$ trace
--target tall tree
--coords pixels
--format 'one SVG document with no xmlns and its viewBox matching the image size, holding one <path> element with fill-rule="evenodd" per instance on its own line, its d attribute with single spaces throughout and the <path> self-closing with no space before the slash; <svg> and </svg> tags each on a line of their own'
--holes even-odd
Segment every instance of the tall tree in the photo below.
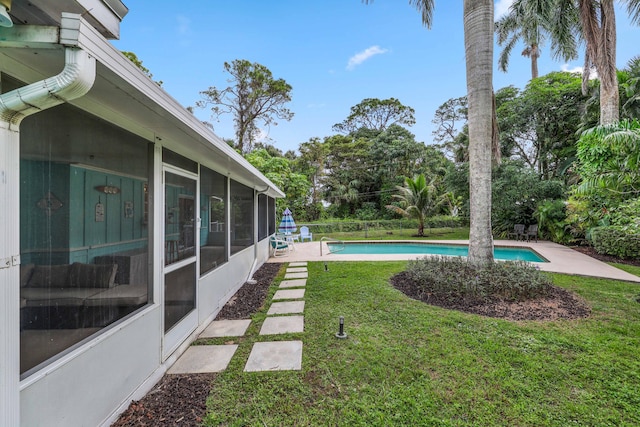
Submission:
<svg viewBox="0 0 640 427">
<path fill-rule="evenodd" d="M 551 46 L 554 57 L 559 57 L 566 61 L 577 58 L 577 48 L 575 39 L 571 32 L 576 28 L 578 19 L 576 9 L 571 7 L 559 14 L 556 6 L 557 0 L 515 0 L 509 8 L 508 13 L 499 19 L 495 25 L 498 44 L 503 47 L 498 60 L 498 64 L 501 71 L 507 71 L 510 54 L 519 41 L 525 43 L 525 48 L 520 54 L 531 59 L 531 78 L 538 78 L 538 61 L 541 51 L 541 47 L 549 37 L 552 42 Z"/>
<path fill-rule="evenodd" d="M 491 184 L 493 120 L 493 92 L 492 88 L 494 9 L 493 0 L 464 0 L 463 13 L 467 85 L 469 127 L 470 215 L 469 262 L 480 265 L 493 263 L 493 243 L 491 225 Z M 421 12 L 423 24 L 429 28 L 432 23 L 434 0 L 412 0 L 408 1 Z M 373 0 L 364 0 L 367 4 Z"/>
<path fill-rule="evenodd" d="M 296 163 L 301 172 L 307 175 L 312 184 L 311 200 L 314 204 L 320 202 L 322 197 L 321 190 L 322 189 L 321 182 L 323 177 L 326 173 L 325 166 L 328 154 L 328 144 L 323 143 L 318 137 L 309 139 L 308 142 L 300 143 L 299 148 L 300 156 L 296 159 Z"/>
<path fill-rule="evenodd" d="M 337 132 L 346 134 L 350 134 L 362 128 L 373 130 L 380 132 L 394 124 L 399 124 L 409 126 L 415 125 L 415 110 L 408 106 L 403 105 L 398 99 L 392 98 L 382 100 L 375 98 L 366 98 L 358 104 L 352 107 L 349 115 L 343 122 L 333 125 L 332 129 Z"/>
<path fill-rule="evenodd" d="M 418 236 L 424 236 L 424 227 L 426 218 L 434 213 L 437 208 L 444 202 L 444 198 L 437 193 L 436 178 L 432 178 L 428 183 L 424 174 L 420 174 L 412 178 L 405 178 L 405 186 L 396 186 L 398 193 L 392 196 L 398 203 L 395 205 L 387 205 L 387 208 L 401 215 L 418 220 Z"/>
<path fill-rule="evenodd" d="M 616 68 L 616 44 L 617 40 L 615 14 L 613 0 L 578 0 L 583 36 L 586 42 L 585 63 L 583 81 L 587 82 L 590 76 L 590 70 L 593 66 L 597 70 L 600 81 L 600 124 L 611 124 L 619 121 L 619 98 Z"/>
<path fill-rule="evenodd" d="M 235 60 L 230 63 L 224 62 L 224 70 L 231 75 L 230 86 L 222 90 L 212 86 L 207 90 L 200 92 L 203 98 L 195 104 L 201 108 L 212 106 L 211 110 L 217 119 L 221 114 L 232 113 L 234 118 L 236 142 L 235 148 L 242 153 L 250 152 L 256 137 L 259 133 L 258 123 L 262 122 L 264 126 L 277 125 L 276 119 L 291 120 L 294 114 L 284 105 L 291 100 L 292 87 L 283 79 L 275 79 L 268 68 L 258 63 L 252 63 L 247 60 Z"/>
<path fill-rule="evenodd" d="M 466 96 L 456 98 L 452 98 L 440 105 L 436 111 L 432 123 L 438 126 L 432 133 L 433 139 L 445 152 L 454 162 L 459 163 L 468 161 L 468 130 L 467 123 L 468 105 Z"/>
<path fill-rule="evenodd" d="M 615 13 L 613 0 L 576 0 L 579 10 L 583 37 L 586 43 L 585 62 L 583 77 L 583 88 L 586 88 L 590 69 L 595 66 L 600 82 L 600 125 L 606 125 L 616 123 L 619 119 L 620 102 L 619 97 L 616 63 L 616 42 L 617 42 Z M 626 0 L 627 9 L 632 21 L 636 24 L 640 22 L 640 0 Z"/>
<path fill-rule="evenodd" d="M 487 264 L 493 261 L 493 243 L 491 223 L 491 184 L 493 117 L 493 90 L 492 86 L 494 6 L 493 0 L 464 0 L 464 29 L 469 127 L 469 171 L 470 201 L 470 227 L 469 262 L 480 265 Z"/>
</svg>

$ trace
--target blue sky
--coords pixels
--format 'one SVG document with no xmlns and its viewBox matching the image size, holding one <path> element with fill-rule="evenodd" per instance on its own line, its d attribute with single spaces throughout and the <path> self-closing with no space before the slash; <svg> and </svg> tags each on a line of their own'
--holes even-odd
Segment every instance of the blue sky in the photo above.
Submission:
<svg viewBox="0 0 640 427">
<path fill-rule="evenodd" d="M 176 1 L 157 0 L 152 2 L 125 2 L 131 10 L 122 22 L 120 40 L 113 42 L 118 49 L 134 52 L 169 94 L 184 106 L 192 106 L 201 98 L 200 92 L 212 86 L 226 88 L 228 76 L 223 70 L 223 62 L 244 59 L 262 64 L 271 70 L 275 78 L 283 78 L 293 87 L 292 100 L 287 107 L 295 113 L 294 118 L 262 130 L 272 144 L 283 151 L 294 149 L 311 138 L 333 135 L 331 127 L 348 116 L 350 108 L 366 98 L 398 98 L 403 104 L 415 108 L 417 124 L 410 128 L 420 142 L 431 143 L 433 127 L 431 121 L 438 106 L 448 99 L 465 95 L 466 91 L 462 12 L 462 1 L 436 1 L 433 28 L 429 30 L 422 26 L 420 15 L 407 1 L 377 0 L 367 6 L 360 0 L 327 0 L 321 1 L 279 0 L 272 2 L 261 0 L 242 0 Z M 623 68 L 629 59 L 640 54 L 638 44 L 640 28 L 630 25 L 625 12 L 618 9 L 618 67 Z M 511 85 L 523 88 L 530 76 L 530 62 L 519 54 L 523 47 L 514 49 L 508 73 L 494 71 L 494 85 L 496 89 Z M 215 133 L 224 138 L 234 137 L 232 116 L 226 115 L 215 121 L 208 110 L 196 109 L 196 117 L 213 123 Z M 539 66 L 540 75 L 563 69 L 575 70 L 582 65 L 582 58 L 569 64 L 552 61 L 547 46 L 543 46 Z M 497 0 L 496 15 L 507 8 L 511 0 Z"/>
</svg>

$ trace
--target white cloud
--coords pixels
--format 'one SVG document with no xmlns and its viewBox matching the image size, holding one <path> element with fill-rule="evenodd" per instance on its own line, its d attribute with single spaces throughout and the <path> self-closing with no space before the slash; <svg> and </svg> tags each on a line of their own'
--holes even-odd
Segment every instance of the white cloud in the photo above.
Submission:
<svg viewBox="0 0 640 427">
<path fill-rule="evenodd" d="M 495 2 L 494 11 L 494 16 L 495 20 L 497 20 L 507 13 L 509 8 L 512 4 L 514 0 L 498 0 Z"/>
<path fill-rule="evenodd" d="M 368 48 L 361 52 L 357 53 L 349 59 L 346 69 L 350 71 L 354 69 L 358 65 L 362 63 L 367 60 L 373 56 L 386 53 L 389 50 L 378 47 L 377 44 Z"/>
<path fill-rule="evenodd" d="M 561 71 L 566 72 L 583 74 L 584 68 L 581 66 L 572 66 L 567 63 L 565 63 L 561 65 Z M 589 78 L 590 80 L 597 79 L 598 75 L 596 69 L 592 68 L 589 74 Z"/>
<path fill-rule="evenodd" d="M 579 66 L 572 66 L 567 63 L 565 63 L 561 65 L 561 71 L 565 72 L 578 73 L 582 74 L 583 70 L 583 67 Z"/>
</svg>

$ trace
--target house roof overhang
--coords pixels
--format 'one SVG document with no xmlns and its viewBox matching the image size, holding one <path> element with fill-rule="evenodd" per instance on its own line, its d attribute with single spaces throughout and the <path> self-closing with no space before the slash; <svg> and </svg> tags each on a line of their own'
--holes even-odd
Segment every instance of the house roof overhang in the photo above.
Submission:
<svg viewBox="0 0 640 427">
<path fill-rule="evenodd" d="M 120 23 L 129 10 L 121 0 L 30 0 L 13 0 L 10 13 L 15 24 L 61 26 L 61 12 L 75 13 L 82 16 L 107 39 L 118 39 L 120 35 Z"/>
<path fill-rule="evenodd" d="M 59 73 L 64 66 L 65 48 L 71 44 L 87 52 L 96 59 L 97 65 L 95 83 L 86 95 L 69 102 L 74 106 L 141 137 L 188 157 L 233 179 L 272 197 L 285 197 L 284 193 L 232 148 L 145 74 L 101 35 L 93 26 L 81 18 L 77 34 L 70 35 L 67 30 L 56 27 L 16 25 L 12 28 L 0 28 L 0 59 L 3 64 L 3 70 L 14 78 L 28 84 L 39 81 Z"/>
</svg>

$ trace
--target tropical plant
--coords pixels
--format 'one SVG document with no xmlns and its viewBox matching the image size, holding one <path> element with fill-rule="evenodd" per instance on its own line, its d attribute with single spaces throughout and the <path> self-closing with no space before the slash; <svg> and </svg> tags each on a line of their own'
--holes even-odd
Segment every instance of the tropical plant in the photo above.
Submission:
<svg viewBox="0 0 640 427">
<path fill-rule="evenodd" d="M 555 200 L 564 198 L 564 186 L 561 180 L 543 180 L 532 170 L 525 167 L 520 162 L 506 161 L 499 168 L 494 169 L 492 181 L 493 200 L 492 207 L 492 219 L 493 233 L 498 236 L 505 236 L 513 230 L 514 224 L 522 224 L 529 225 L 537 222 L 534 214 L 539 203 L 544 200 Z"/>
<path fill-rule="evenodd" d="M 521 40 L 526 45 L 521 54 L 531 60 L 531 79 L 538 78 L 538 66 L 537 62 L 541 52 L 540 48 L 548 38 L 552 38 L 552 49 L 554 57 L 560 57 L 566 61 L 577 58 L 577 47 L 574 37 L 565 37 L 556 39 L 555 36 L 561 34 L 553 28 L 575 28 L 578 19 L 575 8 L 569 8 L 563 13 L 558 13 L 556 7 L 557 0 L 517 0 L 512 3 L 507 14 L 501 17 L 495 24 L 498 44 L 503 47 L 498 60 L 498 64 L 501 71 L 507 71 L 510 54 L 517 43 Z"/>
<path fill-rule="evenodd" d="M 399 193 L 393 196 L 398 203 L 397 205 L 387 205 L 387 208 L 396 213 L 410 218 L 414 218 L 418 220 L 418 236 L 424 236 L 425 221 L 427 217 L 433 214 L 436 210 L 445 200 L 437 194 L 436 178 L 432 178 L 428 183 L 423 173 L 412 178 L 405 178 L 405 185 L 396 187 Z"/>
<path fill-rule="evenodd" d="M 538 204 L 534 214 L 539 226 L 539 230 L 543 236 L 547 237 L 553 241 L 559 243 L 567 243 L 572 240 L 571 234 L 566 231 L 566 222 L 565 201 L 557 199 L 555 200 L 545 200 Z"/>
<path fill-rule="evenodd" d="M 622 112 L 624 117 L 640 117 L 640 56 L 635 56 L 634 58 L 630 59 L 624 71 L 626 72 L 627 76 L 626 81 L 619 83 L 624 92 L 624 102 L 622 106 Z"/>
<path fill-rule="evenodd" d="M 577 194 L 591 194 L 603 191 L 614 198 L 625 199 L 640 193 L 640 122 L 636 120 L 624 120 L 616 124 L 598 126 L 583 133 L 578 143 L 578 156 L 580 163 L 578 171 L 582 178 L 582 182 L 576 189 Z"/>
</svg>

